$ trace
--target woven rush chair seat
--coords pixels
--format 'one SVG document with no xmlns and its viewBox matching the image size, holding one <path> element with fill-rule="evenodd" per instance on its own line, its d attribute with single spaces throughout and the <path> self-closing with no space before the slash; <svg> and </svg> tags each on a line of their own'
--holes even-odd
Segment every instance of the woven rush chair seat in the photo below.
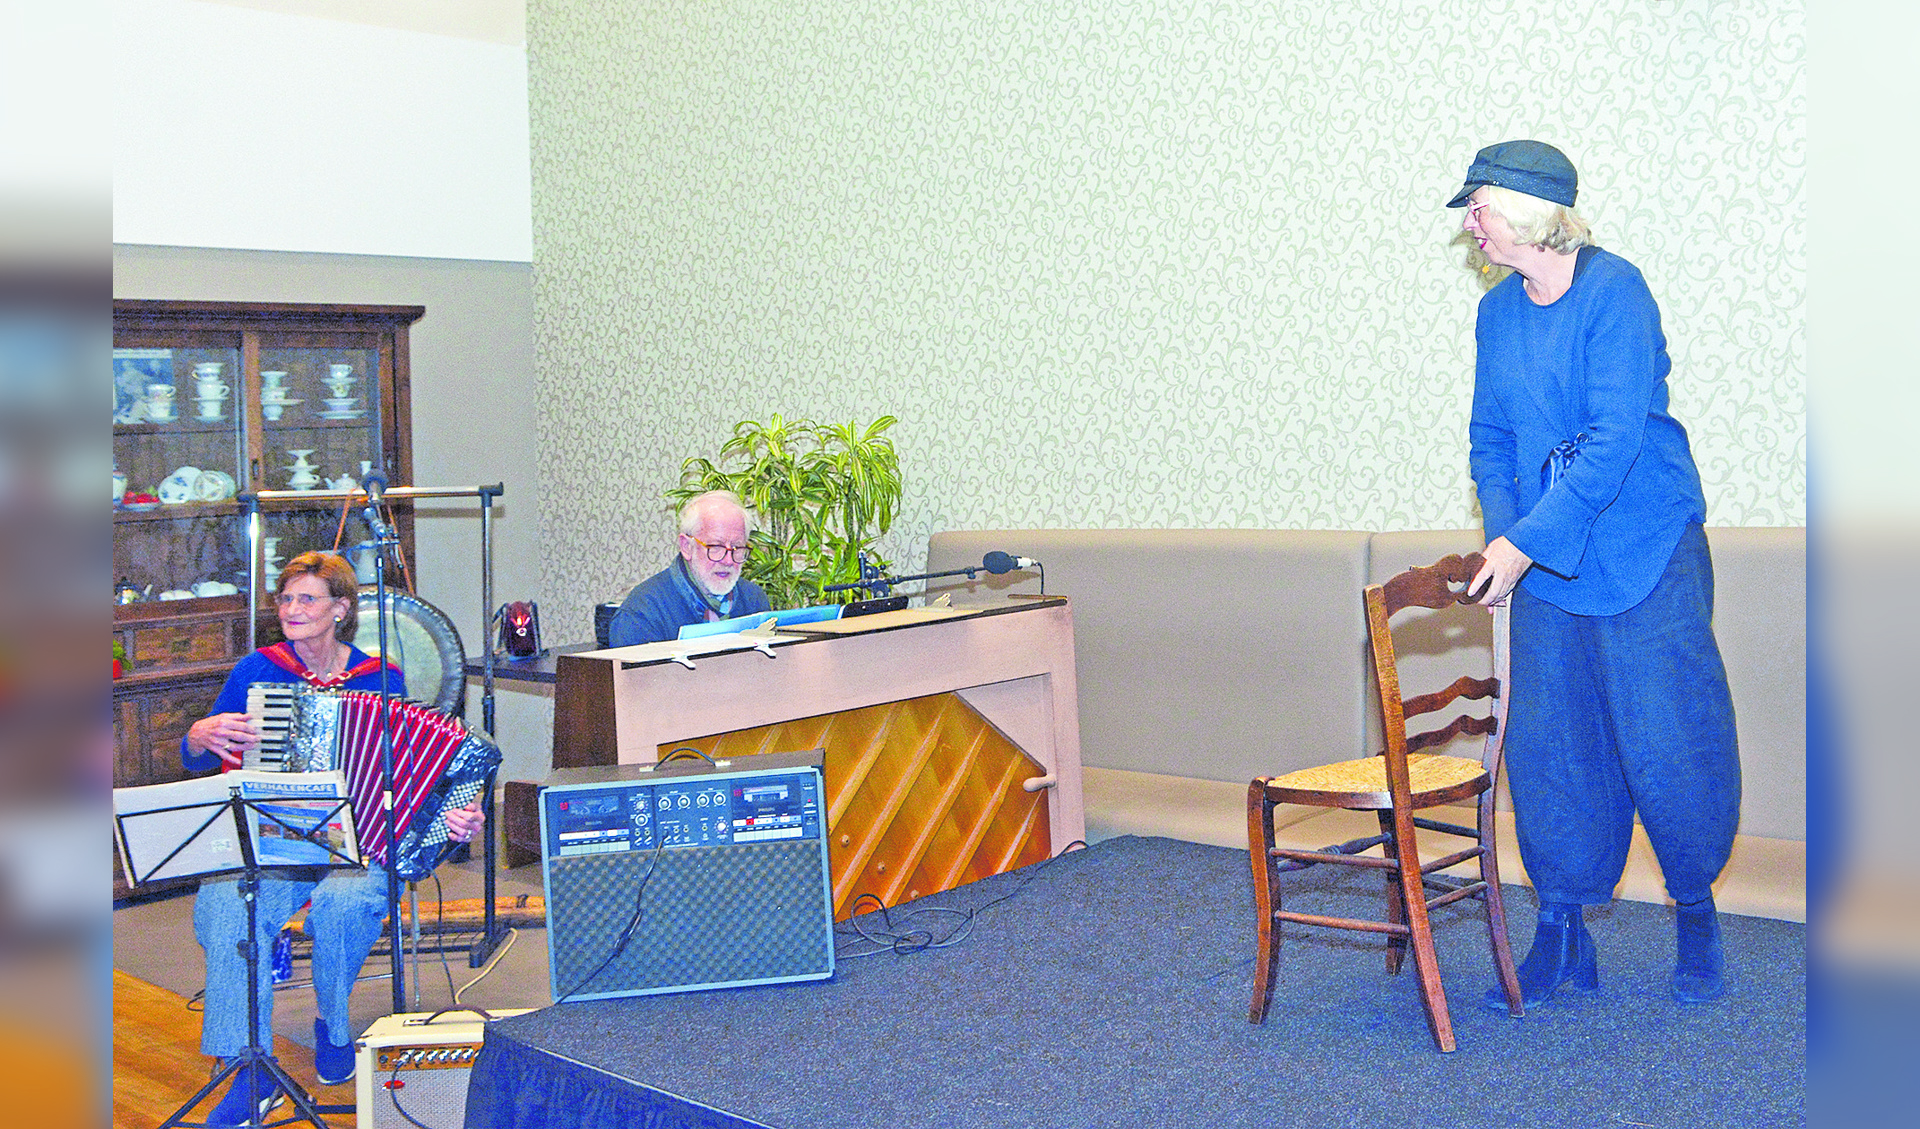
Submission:
<svg viewBox="0 0 1920 1129">
<path fill-rule="evenodd" d="M 1303 769 L 1265 780 L 1268 791 L 1323 794 L 1338 798 L 1340 807 L 1359 810 L 1389 809 L 1393 800 L 1388 786 L 1386 757 L 1376 756 Z M 1409 788 L 1420 807 L 1449 804 L 1477 793 L 1488 774 L 1479 760 L 1435 754 L 1410 754 L 1407 758 Z"/>
<path fill-rule="evenodd" d="M 1466 588 L 1484 561 L 1477 555 L 1449 557 L 1364 589 L 1363 598 L 1386 747 L 1380 755 L 1252 779 L 1247 790 L 1248 838 L 1258 915 L 1258 942 L 1250 1022 L 1264 1023 L 1276 985 L 1281 923 L 1371 932 L 1386 935 L 1386 971 L 1397 974 L 1411 949 L 1430 1032 L 1439 1051 L 1453 1052 L 1455 1042 L 1431 931 L 1430 911 L 1468 897 L 1485 903 L 1492 959 L 1512 1016 L 1524 1013 L 1508 940 L 1497 867 L 1494 802 L 1506 721 L 1507 608 L 1494 613 L 1493 678 L 1462 676 L 1440 691 L 1402 700 L 1397 654 L 1389 622 L 1394 613 L 1413 607 L 1441 610 L 1473 603 Z M 1282 907 L 1282 874 L 1323 863 L 1372 869 L 1383 874 L 1385 903 L 1381 918 L 1347 918 L 1299 912 Z M 1282 803 L 1375 812 L 1380 833 L 1314 851 L 1277 846 L 1273 811 Z M 1417 811 L 1462 803 L 1475 800 L 1472 828 L 1421 817 Z M 1467 840 L 1466 846 L 1422 863 L 1417 836 L 1421 832 Z M 1441 727 L 1409 735 L 1407 719 L 1449 710 L 1464 702 L 1469 709 Z M 1484 737 L 1478 759 L 1432 752 L 1468 735 Z M 1478 861 L 1478 878 L 1462 879 L 1441 873 L 1468 861 Z M 1474 704 L 1485 702 L 1485 714 L 1475 713 Z"/>
</svg>

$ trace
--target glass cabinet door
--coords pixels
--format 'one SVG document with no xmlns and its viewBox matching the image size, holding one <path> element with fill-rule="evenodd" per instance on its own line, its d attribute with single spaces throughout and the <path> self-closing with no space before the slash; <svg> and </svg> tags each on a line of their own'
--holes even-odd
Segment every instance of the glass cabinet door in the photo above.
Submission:
<svg viewBox="0 0 1920 1129">
<path fill-rule="evenodd" d="M 246 585 L 246 550 L 234 498 L 244 481 L 245 446 L 243 421 L 247 408 L 247 385 L 240 371 L 241 353 L 237 342 L 208 337 L 169 347 L 127 347 L 114 349 L 114 404 L 115 576 L 149 599 L 179 600 L 237 594 Z"/>
<path fill-rule="evenodd" d="M 314 491 L 358 489 L 372 472 L 392 475 L 382 462 L 383 357 L 378 340 L 366 334 L 263 334 L 259 352 L 260 400 L 260 488 L 269 490 Z M 282 564 L 293 555 L 315 549 L 332 550 L 336 543 L 369 584 L 373 579 L 362 505 L 344 506 L 336 501 L 298 508 L 276 503 L 262 513 L 263 581 L 269 587 Z"/>
</svg>

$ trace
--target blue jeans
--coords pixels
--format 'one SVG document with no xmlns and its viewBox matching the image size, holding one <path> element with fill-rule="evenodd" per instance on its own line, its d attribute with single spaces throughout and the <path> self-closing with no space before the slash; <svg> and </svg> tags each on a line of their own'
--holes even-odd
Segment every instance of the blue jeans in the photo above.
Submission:
<svg viewBox="0 0 1920 1129">
<path fill-rule="evenodd" d="M 1512 607 L 1512 689 L 1506 757 L 1522 861 L 1542 903 L 1602 904 L 1610 900 L 1624 870 L 1636 809 L 1658 858 L 1669 895 L 1682 904 L 1705 899 L 1729 856 L 1739 817 L 1740 769 L 1732 704 L 1721 657 L 1712 632 L 1713 578 L 1705 532 L 1695 523 L 1687 528 L 1655 589 L 1639 605 L 1613 616 L 1573 615 L 1516 588 Z"/>
<path fill-rule="evenodd" d="M 386 914 L 387 876 L 382 868 L 370 863 L 365 871 L 341 870 L 327 874 L 322 881 L 262 878 L 257 905 L 257 942 L 259 946 L 260 1044 L 271 1052 L 273 998 L 270 955 L 273 938 L 309 898 L 313 901 L 304 926 L 312 941 L 311 964 L 318 1009 L 333 1039 L 344 1040 L 350 1037 L 348 1005 L 354 983 L 371 949 L 381 935 Z M 206 954 L 206 990 L 201 1042 L 202 1053 L 222 1057 L 234 1056 L 247 1046 L 247 964 L 238 947 L 246 931 L 246 908 L 236 880 L 202 882 L 194 906 L 195 935 Z"/>
</svg>

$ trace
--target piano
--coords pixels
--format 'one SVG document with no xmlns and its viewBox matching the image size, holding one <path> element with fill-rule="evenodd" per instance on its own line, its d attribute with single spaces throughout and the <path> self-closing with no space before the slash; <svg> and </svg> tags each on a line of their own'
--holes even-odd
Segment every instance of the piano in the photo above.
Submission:
<svg viewBox="0 0 1920 1129">
<path fill-rule="evenodd" d="M 835 920 L 872 909 L 874 897 L 888 906 L 1045 859 L 1084 838 L 1073 630 L 1070 604 L 1062 597 L 1016 597 L 983 607 L 910 609 L 788 629 L 761 643 L 709 639 L 562 654 L 555 660 L 554 768 L 652 762 L 681 747 L 720 759 L 824 748 Z"/>
</svg>

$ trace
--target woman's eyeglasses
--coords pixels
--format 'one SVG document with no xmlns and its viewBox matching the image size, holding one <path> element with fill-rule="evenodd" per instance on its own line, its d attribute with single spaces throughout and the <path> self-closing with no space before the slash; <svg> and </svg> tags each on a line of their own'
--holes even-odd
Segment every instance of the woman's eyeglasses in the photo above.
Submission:
<svg viewBox="0 0 1920 1129">
<path fill-rule="evenodd" d="M 297 607 L 304 611 L 317 604 L 329 602 L 334 598 L 330 596 L 317 596 L 306 593 L 282 593 L 276 596 L 276 604 L 282 608 L 291 607 Z"/>
<path fill-rule="evenodd" d="M 696 537 L 690 538 L 705 551 L 706 558 L 711 562 L 719 562 L 730 557 L 737 562 L 746 561 L 750 552 L 750 545 L 725 545 L 709 544 Z"/>
</svg>

